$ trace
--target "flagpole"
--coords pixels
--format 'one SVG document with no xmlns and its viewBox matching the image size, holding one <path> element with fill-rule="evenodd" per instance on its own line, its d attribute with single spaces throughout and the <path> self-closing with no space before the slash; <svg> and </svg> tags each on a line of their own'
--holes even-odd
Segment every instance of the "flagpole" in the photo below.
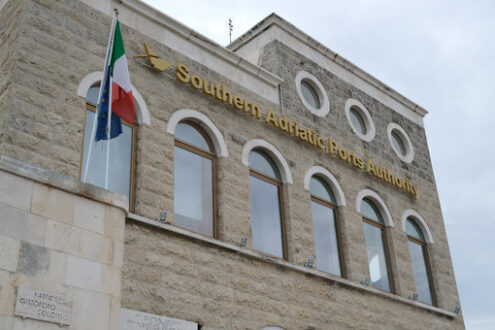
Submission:
<svg viewBox="0 0 495 330">
<path fill-rule="evenodd" d="M 108 112 L 107 127 L 106 131 L 107 135 L 107 148 L 106 159 L 105 180 L 105 189 L 108 189 L 109 169 L 109 157 L 110 153 L 111 135 L 111 130 L 112 104 L 112 83 L 112 78 L 110 75 L 109 84 L 109 91 L 108 102 L 109 100 L 108 108 Z"/>
<path fill-rule="evenodd" d="M 105 62 L 104 66 L 103 75 L 100 85 L 97 108 L 95 114 L 92 127 L 90 143 L 85 165 L 82 181 L 86 182 L 90 161 L 91 156 L 92 154 L 93 144 L 96 144 L 95 140 L 96 128 L 98 117 L 100 110 L 100 102 L 102 94 L 106 80 L 107 75 L 110 74 L 109 71 L 110 62 L 112 54 L 113 46 L 113 41 L 116 23 L 118 14 L 117 10 L 115 10 L 112 20 L 111 28 L 110 32 L 109 39 L 107 46 Z M 111 106 L 111 97 L 108 102 Z M 111 90 L 111 84 L 110 87 Z"/>
<path fill-rule="evenodd" d="M 109 173 L 109 160 L 111 140 L 111 128 L 112 106 L 112 99 L 113 81 L 112 76 L 110 76 L 109 83 L 108 115 L 107 126 L 107 141 L 108 139 L 107 146 L 106 160 L 105 181 L 105 189 L 108 189 Z M 118 16 L 118 10 L 114 9 L 114 16 L 117 20 Z M 113 40 L 115 33 L 113 33 L 112 38 L 112 46 L 114 42 L 114 40 Z M 115 26 L 114 29 L 115 31 Z"/>
</svg>

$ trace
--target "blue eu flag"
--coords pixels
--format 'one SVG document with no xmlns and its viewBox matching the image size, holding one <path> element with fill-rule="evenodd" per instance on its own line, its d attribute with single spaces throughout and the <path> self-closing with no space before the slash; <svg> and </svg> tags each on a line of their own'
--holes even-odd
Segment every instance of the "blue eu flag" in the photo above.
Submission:
<svg viewBox="0 0 495 330">
<path fill-rule="evenodd" d="M 95 137 L 95 141 L 103 140 L 107 140 L 107 134 L 106 130 L 108 122 L 108 118 L 109 106 L 112 100 L 109 100 L 110 84 L 110 75 L 111 74 L 107 73 L 104 88 L 99 101 L 99 110 L 97 122 L 97 128 Z M 114 138 L 122 134 L 122 127 L 121 118 L 112 112 L 111 122 L 110 139 Z"/>
</svg>

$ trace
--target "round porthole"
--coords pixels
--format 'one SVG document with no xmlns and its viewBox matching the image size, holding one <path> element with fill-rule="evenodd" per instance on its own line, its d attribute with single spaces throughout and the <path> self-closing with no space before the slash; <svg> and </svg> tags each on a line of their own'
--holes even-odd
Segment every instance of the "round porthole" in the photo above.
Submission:
<svg viewBox="0 0 495 330">
<path fill-rule="evenodd" d="M 314 76 L 309 73 L 305 71 L 300 71 L 296 76 L 295 82 L 297 92 L 303 104 L 309 111 L 315 115 L 322 117 L 328 114 L 330 108 L 328 96 L 323 86 Z"/>
<path fill-rule="evenodd" d="M 366 133 L 366 126 L 364 121 L 359 111 L 356 107 L 351 107 L 350 111 L 351 123 L 354 128 L 362 134 L 365 135 Z"/>
<path fill-rule="evenodd" d="M 403 161 L 407 163 L 411 163 L 414 157 L 414 152 L 411 141 L 410 141 L 409 137 L 405 131 L 402 127 L 395 123 L 390 123 L 387 128 L 387 132 L 388 138 L 392 148 L 398 157 Z"/>
<path fill-rule="evenodd" d="M 318 95 L 316 91 L 308 80 L 302 80 L 301 83 L 301 90 L 304 98 L 313 108 L 318 109 L 320 108 L 320 103 Z"/>
<path fill-rule="evenodd" d="M 354 99 L 347 99 L 345 106 L 345 111 L 347 119 L 352 130 L 359 138 L 369 143 L 375 137 L 376 129 L 373 121 L 370 114 L 366 108 L 358 101 Z"/>
<path fill-rule="evenodd" d="M 392 130 L 391 135 L 392 145 L 396 152 L 398 152 L 400 155 L 405 156 L 406 154 L 406 149 L 404 143 L 398 133 L 397 130 Z"/>
</svg>

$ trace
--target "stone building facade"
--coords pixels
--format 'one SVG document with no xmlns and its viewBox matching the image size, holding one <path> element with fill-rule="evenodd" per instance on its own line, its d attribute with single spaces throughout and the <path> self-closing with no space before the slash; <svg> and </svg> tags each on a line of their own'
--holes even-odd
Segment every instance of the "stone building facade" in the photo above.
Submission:
<svg viewBox="0 0 495 330">
<path fill-rule="evenodd" d="M 38 290 L 67 300 L 68 329 L 142 329 L 130 325 L 138 316 L 123 318 L 127 310 L 184 320 L 183 329 L 213 329 L 464 329 L 464 324 L 423 123 L 426 111 L 273 13 L 225 48 L 138 0 L 6 0 L 0 3 L 0 329 L 60 329 L 56 321 L 22 314 L 19 306 L 23 290 Z M 132 134 L 128 197 L 82 182 L 90 89 L 99 85 L 113 9 L 118 8 L 137 112 Z M 178 153 L 186 149 L 210 157 L 212 165 L 211 189 L 199 197 L 210 200 L 211 234 L 193 228 L 178 211 L 179 207 L 194 208 L 197 203 L 178 200 L 185 183 L 179 180 Z M 338 273 L 323 268 L 322 253 L 315 224 L 315 201 L 332 209 Z M 276 185 L 278 205 L 267 205 L 279 215 L 276 231 L 259 231 L 254 218 L 266 216 L 253 191 L 255 177 Z M 379 218 L 382 242 L 384 264 L 374 264 L 366 224 L 372 224 L 362 205 L 369 202 Z M 178 134 L 184 125 L 198 132 L 209 142 L 209 152 L 199 152 Z M 253 152 L 259 152 L 276 173 L 272 179 L 254 167 Z M 422 247 L 426 277 L 421 280 L 412 253 L 414 244 Z M 334 196 L 327 204 L 314 194 L 313 177 Z M 164 71 L 154 70 L 150 57 L 171 63 Z M 430 302 L 425 302 L 418 286 L 427 284 Z M 258 241 L 281 248 L 279 256 Z M 388 288 L 380 287 L 377 276 L 386 276 Z M 411 239 L 410 221 L 421 234 Z M 157 57 L 145 52 L 144 42 Z"/>
</svg>

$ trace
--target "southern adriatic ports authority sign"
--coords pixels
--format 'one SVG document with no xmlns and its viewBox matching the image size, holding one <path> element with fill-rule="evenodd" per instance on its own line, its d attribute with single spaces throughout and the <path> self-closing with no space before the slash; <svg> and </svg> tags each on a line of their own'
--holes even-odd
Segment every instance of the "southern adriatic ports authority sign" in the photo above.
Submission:
<svg viewBox="0 0 495 330">
<path fill-rule="evenodd" d="M 345 163 L 357 169 L 375 177 L 409 194 L 416 200 L 419 195 L 419 187 L 408 178 L 395 175 L 387 168 L 378 166 L 370 159 L 366 159 L 349 150 L 345 149 L 332 138 L 318 135 L 315 130 L 304 127 L 296 120 L 292 120 L 285 115 L 277 116 L 274 110 L 271 108 L 264 112 L 259 105 L 240 96 L 235 94 L 226 86 L 220 83 L 208 80 L 196 74 L 192 73 L 188 67 L 184 64 L 179 63 L 176 67 L 176 79 L 182 83 L 189 85 L 193 88 L 219 101 L 228 105 L 230 109 L 244 113 L 253 117 L 296 138 L 321 151 L 326 152 L 333 158 L 339 159 Z M 169 62 L 162 60 L 145 44 L 145 48 L 146 54 L 135 56 L 135 58 L 147 58 L 149 63 L 147 65 L 156 71 L 161 72 L 173 65 Z"/>
<path fill-rule="evenodd" d="M 18 316 L 46 321 L 56 323 L 62 325 L 71 325 L 72 304 L 73 305 L 72 299 L 68 297 L 56 294 L 49 293 L 34 289 L 23 287 L 18 288 L 15 310 L 14 314 Z"/>
</svg>

